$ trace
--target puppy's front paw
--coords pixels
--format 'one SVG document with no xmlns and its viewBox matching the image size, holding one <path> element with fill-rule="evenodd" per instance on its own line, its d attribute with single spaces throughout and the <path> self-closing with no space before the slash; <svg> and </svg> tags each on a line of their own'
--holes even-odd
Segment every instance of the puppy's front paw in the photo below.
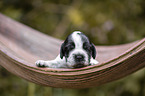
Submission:
<svg viewBox="0 0 145 96">
<path fill-rule="evenodd" d="M 91 59 L 90 65 L 95 65 L 99 63 L 97 60 L 93 59 Z"/>
<path fill-rule="evenodd" d="M 48 67 L 45 61 L 43 60 L 39 60 L 35 62 L 36 66 L 41 67 Z"/>
</svg>

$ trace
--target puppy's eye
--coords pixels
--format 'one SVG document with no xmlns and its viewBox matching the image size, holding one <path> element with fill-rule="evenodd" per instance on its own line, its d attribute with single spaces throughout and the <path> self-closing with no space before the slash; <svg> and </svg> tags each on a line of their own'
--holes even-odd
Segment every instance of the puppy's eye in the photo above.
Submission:
<svg viewBox="0 0 145 96">
<path fill-rule="evenodd" d="M 84 43 L 83 46 L 83 47 L 85 50 L 89 50 L 90 47 L 86 44 L 88 43 Z"/>
<path fill-rule="evenodd" d="M 70 45 L 70 49 L 74 49 L 76 47 L 74 45 Z"/>
<path fill-rule="evenodd" d="M 87 46 L 85 45 L 82 47 L 85 49 L 87 49 Z"/>
<path fill-rule="evenodd" d="M 73 43 L 72 42 L 69 46 L 70 49 L 74 49 L 75 48 L 75 44 Z"/>
</svg>

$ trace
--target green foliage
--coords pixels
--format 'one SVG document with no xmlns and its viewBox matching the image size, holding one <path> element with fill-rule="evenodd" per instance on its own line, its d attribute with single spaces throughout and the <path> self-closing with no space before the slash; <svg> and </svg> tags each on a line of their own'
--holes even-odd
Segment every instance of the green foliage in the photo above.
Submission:
<svg viewBox="0 0 145 96">
<path fill-rule="evenodd" d="M 0 8 L 1 12 L 25 24 L 52 36 L 62 39 L 63 39 L 74 30 L 80 30 L 89 35 L 90 38 L 94 38 L 91 40 L 96 44 L 119 44 L 133 41 L 141 38 L 145 36 L 145 27 L 144 29 L 145 21 L 145 10 L 144 4 L 145 6 L 145 4 L 143 0 L 95 0 L 91 1 L 83 0 L 63 0 L 59 1 L 53 0 L 3 0 L 1 1 L 0 2 Z M 59 35 L 57 34 L 60 33 Z"/>
<path fill-rule="evenodd" d="M 145 4 L 144 0 L 90 0 L 92 1 L 86 0 L 0 0 L 0 12 L 16 20 L 36 29 L 44 33 L 60 39 L 65 39 L 68 34 L 75 30 L 79 30 L 84 32 L 90 38 L 93 43 L 98 44 L 109 44 L 107 45 L 114 44 L 119 44 L 126 43 L 140 39 L 145 36 Z M 0 67 L 0 96 L 145 96 L 145 70 L 138 71 L 132 75 L 120 80 L 107 84 L 98 87 L 86 89 L 60 89 L 54 88 L 44 87 L 30 83 L 11 74 L 7 72 L 7 71 Z"/>
</svg>

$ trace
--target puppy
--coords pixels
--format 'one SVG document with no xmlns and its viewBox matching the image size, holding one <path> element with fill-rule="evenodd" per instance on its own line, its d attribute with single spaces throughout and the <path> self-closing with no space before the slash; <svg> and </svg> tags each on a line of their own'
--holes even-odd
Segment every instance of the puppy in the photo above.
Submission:
<svg viewBox="0 0 145 96">
<path fill-rule="evenodd" d="M 56 68 L 79 68 L 84 67 L 90 65 L 94 65 L 98 63 L 98 62 L 99 61 L 95 60 L 96 54 L 96 50 L 94 44 L 89 41 L 88 37 L 79 31 L 76 31 L 74 32 L 68 36 L 64 42 L 64 44 L 63 42 L 60 49 L 60 53 L 56 58 L 56 59 L 48 61 L 40 60 L 36 61 L 36 65 L 39 67 L 43 67 Z"/>
</svg>

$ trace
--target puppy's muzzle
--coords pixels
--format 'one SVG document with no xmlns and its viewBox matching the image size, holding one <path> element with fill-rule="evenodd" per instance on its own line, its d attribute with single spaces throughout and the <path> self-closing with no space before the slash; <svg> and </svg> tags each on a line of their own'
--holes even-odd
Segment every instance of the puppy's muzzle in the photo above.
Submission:
<svg viewBox="0 0 145 96">
<path fill-rule="evenodd" d="M 84 61 L 85 63 L 85 59 L 84 55 L 80 54 L 78 54 L 74 56 L 75 61 L 76 65 L 75 63 L 74 68 L 78 68 L 85 67 Z"/>
<path fill-rule="evenodd" d="M 81 62 L 85 60 L 83 55 L 79 54 L 80 55 L 75 55 L 74 57 L 76 62 Z"/>
<path fill-rule="evenodd" d="M 80 68 L 85 67 L 84 63 L 79 63 L 77 64 L 76 64 L 72 67 L 76 68 Z"/>
</svg>

